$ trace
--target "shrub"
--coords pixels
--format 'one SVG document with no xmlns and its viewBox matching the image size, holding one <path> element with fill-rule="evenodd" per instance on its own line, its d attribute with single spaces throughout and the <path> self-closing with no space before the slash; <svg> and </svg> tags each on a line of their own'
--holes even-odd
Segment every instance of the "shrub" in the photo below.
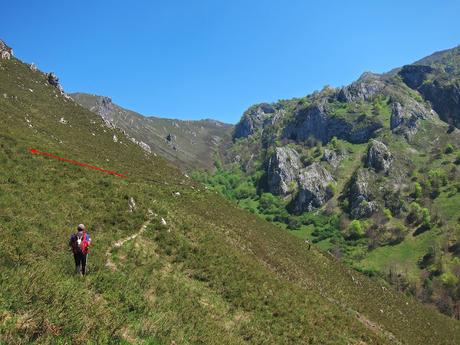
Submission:
<svg viewBox="0 0 460 345">
<path fill-rule="evenodd" d="M 422 223 L 424 228 L 429 229 L 432 227 L 431 221 L 431 217 L 428 209 L 427 208 L 423 208 L 422 211 Z"/>
<path fill-rule="evenodd" d="M 355 218 L 350 224 L 348 228 L 348 237 L 351 239 L 358 239 L 363 237 L 365 233 L 362 225 L 360 221 L 356 219 Z"/>
<path fill-rule="evenodd" d="M 338 147 L 338 141 L 337 137 L 334 136 L 334 138 L 333 136 L 330 142 L 331 146 L 333 149 L 337 149 Z"/>
<path fill-rule="evenodd" d="M 407 214 L 407 219 L 408 223 L 412 223 L 419 224 L 422 220 L 422 209 L 420 205 L 416 202 L 412 202 L 410 205 L 410 210 L 408 216 Z"/>
<path fill-rule="evenodd" d="M 459 153 L 454 161 L 454 164 L 459 165 L 460 165 L 460 155 Z"/>
<path fill-rule="evenodd" d="M 337 187 L 335 183 L 329 183 L 326 188 L 326 191 L 328 195 L 332 197 L 333 196 L 335 195 L 337 191 Z"/>
<path fill-rule="evenodd" d="M 448 144 L 446 147 L 444 152 L 446 153 L 444 154 L 450 154 L 454 152 L 454 148 L 452 144 Z"/>
<path fill-rule="evenodd" d="M 415 182 L 414 187 L 414 198 L 419 199 L 422 197 L 423 191 L 422 187 L 419 182 Z"/>
<path fill-rule="evenodd" d="M 456 287 L 459 281 L 457 277 L 453 274 L 449 272 L 444 272 L 440 277 L 441 282 L 448 287 Z"/>
<path fill-rule="evenodd" d="M 390 210 L 386 208 L 383 211 L 384 214 L 387 219 L 388 220 L 392 218 L 392 214 Z"/>
</svg>

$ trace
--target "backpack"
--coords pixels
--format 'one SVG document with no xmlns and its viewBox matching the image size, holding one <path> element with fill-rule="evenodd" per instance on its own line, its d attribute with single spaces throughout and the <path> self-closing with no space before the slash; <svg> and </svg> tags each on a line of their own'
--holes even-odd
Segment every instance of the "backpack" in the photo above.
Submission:
<svg viewBox="0 0 460 345">
<path fill-rule="evenodd" d="M 88 248 L 90 244 L 88 240 L 87 239 L 86 234 L 86 230 L 83 234 L 83 236 L 80 245 L 80 249 L 81 251 L 85 256 L 88 252 Z"/>
</svg>

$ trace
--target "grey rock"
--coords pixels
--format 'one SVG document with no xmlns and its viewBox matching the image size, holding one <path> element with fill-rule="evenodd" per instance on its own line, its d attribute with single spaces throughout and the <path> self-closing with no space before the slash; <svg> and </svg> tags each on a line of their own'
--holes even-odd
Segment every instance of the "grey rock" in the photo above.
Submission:
<svg viewBox="0 0 460 345">
<path fill-rule="evenodd" d="M 131 212 L 135 211 L 137 207 L 136 208 L 136 203 L 133 197 L 130 197 L 128 203 L 129 208 L 129 212 Z"/>
<path fill-rule="evenodd" d="M 459 128 L 460 128 L 460 86 L 455 71 L 449 72 L 449 66 L 442 68 L 434 68 L 430 66 L 422 65 L 407 65 L 400 70 L 399 74 L 405 83 L 411 88 L 418 91 L 424 98 L 430 102 L 433 108 L 439 115 L 442 120 Z"/>
<path fill-rule="evenodd" d="M 153 152 L 152 151 L 150 146 L 142 141 L 139 141 L 137 144 L 145 151 L 149 153 Z"/>
<path fill-rule="evenodd" d="M 334 169 L 338 167 L 339 166 L 341 161 L 343 160 L 344 156 L 342 153 L 335 151 L 337 150 L 325 149 L 324 152 L 322 159 L 324 161 L 325 161 L 331 165 Z"/>
<path fill-rule="evenodd" d="M 383 90 L 385 86 L 385 84 L 380 75 L 374 74 L 369 72 L 365 72 L 358 80 L 347 86 L 341 88 L 338 93 L 337 97 L 339 101 L 346 102 L 366 101 Z"/>
<path fill-rule="evenodd" d="M 300 108 L 296 111 L 294 119 L 285 128 L 283 134 L 284 138 L 296 141 L 304 141 L 311 137 L 318 139 L 324 143 L 329 141 L 334 136 L 341 139 L 347 140 L 354 143 L 364 143 L 374 136 L 376 131 L 383 126 L 379 122 L 369 121 L 366 124 L 350 122 L 342 118 L 330 115 L 327 108 L 327 98 L 324 98 L 305 108 Z"/>
<path fill-rule="evenodd" d="M 332 192 L 329 188 L 330 183 L 334 182 L 333 176 L 319 163 L 314 163 L 301 171 L 298 182 L 299 186 L 299 190 L 293 204 L 295 213 L 299 214 L 305 211 L 310 211 L 323 205 L 332 197 Z"/>
<path fill-rule="evenodd" d="M 432 118 L 435 116 L 434 112 L 422 105 L 418 102 L 408 97 L 401 102 L 392 102 L 392 109 L 390 121 L 390 129 L 396 134 L 402 134 L 409 140 L 413 135 L 417 133 L 419 126 L 419 120 L 424 119 Z"/>
<path fill-rule="evenodd" d="M 377 140 L 372 140 L 367 152 L 366 161 L 366 165 L 374 169 L 378 172 L 383 171 L 386 175 L 388 173 L 393 161 L 393 157 L 390 151 L 387 146 L 383 143 Z"/>
<path fill-rule="evenodd" d="M 431 83 L 424 83 L 417 89 L 423 96 L 426 99 L 430 102 L 433 108 L 442 120 L 459 128 L 460 128 L 460 84 L 456 78 L 451 76 L 447 77 L 451 81 L 445 82 L 444 77 L 439 77 L 440 81 L 436 80 Z"/>
<path fill-rule="evenodd" d="M 168 133 L 167 137 L 166 135 L 166 140 L 167 142 L 172 144 L 173 143 L 176 141 L 176 136 L 170 133 Z"/>
<path fill-rule="evenodd" d="M 329 118 L 324 102 L 319 102 L 305 108 L 301 108 L 296 111 L 295 117 L 295 121 L 288 124 L 284 130 L 283 137 L 296 141 L 305 141 L 311 136 L 313 136 L 319 140 L 325 142 L 329 141 L 332 137 L 329 132 L 328 126 Z M 347 123 L 344 122 L 341 126 L 345 132 L 345 130 L 351 130 L 351 126 L 347 126 Z"/>
<path fill-rule="evenodd" d="M 297 180 L 299 172 L 302 167 L 299 155 L 295 150 L 288 147 L 277 147 L 273 156 L 269 158 L 267 169 L 267 179 L 268 191 L 275 195 L 280 195 L 285 196 L 293 192 L 297 189 Z"/>
<path fill-rule="evenodd" d="M 435 69 L 429 66 L 423 65 L 407 65 L 403 66 L 399 73 L 405 83 L 411 88 L 415 89 L 422 85 L 426 79 L 427 75 L 435 71 Z"/>
<path fill-rule="evenodd" d="M 350 213 L 353 218 L 363 218 L 368 217 L 374 213 L 379 207 L 378 203 L 375 200 L 375 194 L 372 189 L 374 185 L 375 179 L 374 175 L 366 169 L 359 169 L 353 176 L 351 182 L 349 192 L 349 197 Z"/>
<path fill-rule="evenodd" d="M 249 136 L 255 133 L 258 129 L 262 129 L 266 126 L 273 124 L 279 121 L 284 115 L 284 110 L 275 108 L 272 104 L 263 103 L 250 107 L 244 114 L 240 121 L 236 126 L 233 134 L 233 138 L 236 139 Z"/>
<path fill-rule="evenodd" d="M 0 41 L 0 58 L 3 59 L 8 60 L 12 58 L 10 57 L 13 57 L 13 49 L 6 45 L 6 43 L 1 40 Z"/>
</svg>

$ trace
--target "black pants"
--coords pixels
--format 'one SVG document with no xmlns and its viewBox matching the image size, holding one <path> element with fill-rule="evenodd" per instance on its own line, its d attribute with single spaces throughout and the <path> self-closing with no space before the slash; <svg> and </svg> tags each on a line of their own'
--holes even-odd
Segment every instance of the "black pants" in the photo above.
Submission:
<svg viewBox="0 0 460 345">
<path fill-rule="evenodd" d="M 74 256 L 76 268 L 76 273 L 82 273 L 82 275 L 85 275 L 86 271 L 86 265 L 87 255 L 86 255 L 82 253 L 74 253 Z"/>
</svg>

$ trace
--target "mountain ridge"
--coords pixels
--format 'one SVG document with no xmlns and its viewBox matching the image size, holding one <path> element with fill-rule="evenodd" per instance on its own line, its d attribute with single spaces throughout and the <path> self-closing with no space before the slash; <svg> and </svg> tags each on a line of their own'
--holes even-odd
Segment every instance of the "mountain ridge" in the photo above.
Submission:
<svg viewBox="0 0 460 345">
<path fill-rule="evenodd" d="M 460 225 L 457 211 L 460 204 L 460 111 L 460 47 L 454 47 L 383 74 L 365 72 L 351 84 L 337 88 L 327 87 L 304 97 L 252 105 L 243 114 L 233 133 L 233 142 L 223 157 L 222 168 L 213 174 L 197 173 L 196 178 L 248 210 L 289 230 L 292 234 L 314 242 L 369 275 L 379 275 L 449 315 L 460 319 L 460 259 L 456 244 L 460 242 Z"/>
<path fill-rule="evenodd" d="M 180 120 L 150 116 L 145 116 L 136 112 L 123 108 L 112 102 L 109 97 L 82 93 L 70 93 L 69 96 L 81 105 L 101 116 L 109 127 L 117 127 L 133 139 L 140 143 L 148 150 L 156 151 L 169 160 L 184 169 L 197 168 L 212 169 L 214 160 L 219 154 L 220 147 L 228 144 L 233 126 L 216 120 L 207 119 L 199 120 Z"/>
</svg>

